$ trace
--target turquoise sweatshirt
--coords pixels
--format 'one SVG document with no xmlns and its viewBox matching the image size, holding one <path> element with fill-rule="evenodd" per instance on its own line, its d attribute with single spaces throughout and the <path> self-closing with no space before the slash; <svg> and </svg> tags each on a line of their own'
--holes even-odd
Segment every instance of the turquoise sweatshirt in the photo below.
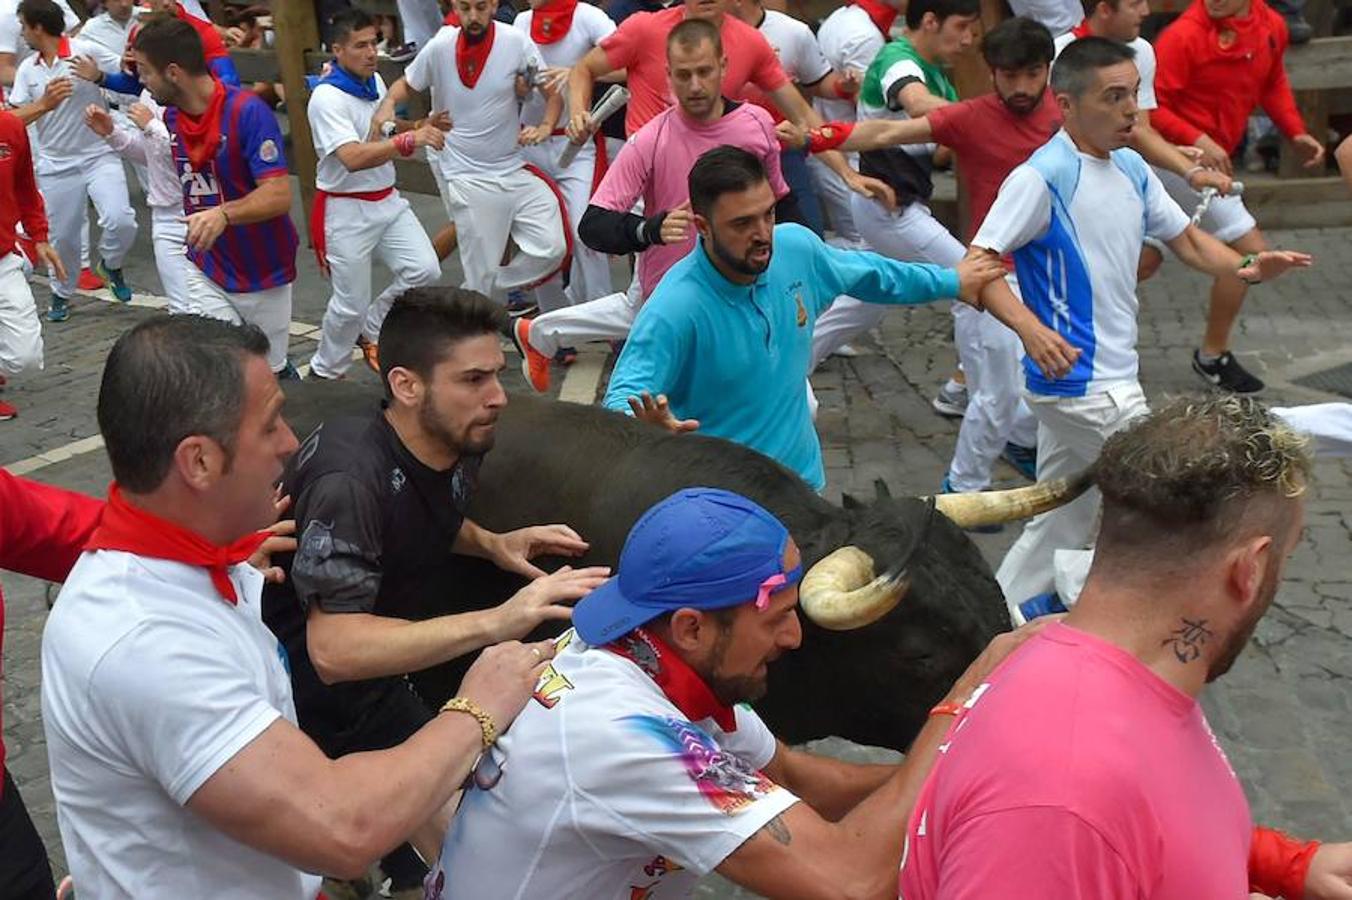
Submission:
<svg viewBox="0 0 1352 900">
<path fill-rule="evenodd" d="M 959 285 L 956 271 L 932 265 L 894 261 L 875 253 L 833 249 L 801 225 L 783 224 L 775 227 L 772 263 L 751 286 L 730 283 L 709 260 L 701 242 L 669 270 L 640 311 L 612 375 L 603 405 L 629 413 L 628 400 L 644 391 L 667 395 L 674 416 L 700 421 L 699 432 L 739 442 L 778 461 L 820 492 L 826 485 L 821 450 L 807 404 L 806 390 L 814 322 L 839 295 L 846 294 L 867 302 L 907 305 L 956 297 Z"/>
</svg>

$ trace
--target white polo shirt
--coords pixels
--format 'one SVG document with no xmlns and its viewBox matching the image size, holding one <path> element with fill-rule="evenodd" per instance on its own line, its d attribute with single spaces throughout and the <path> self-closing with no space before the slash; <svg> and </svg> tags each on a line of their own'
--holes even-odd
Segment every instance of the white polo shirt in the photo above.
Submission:
<svg viewBox="0 0 1352 900">
<path fill-rule="evenodd" d="M 526 164 L 518 140 L 520 103 L 516 94 L 516 78 L 531 64 L 543 68 L 543 60 L 534 42 L 517 28 L 495 22 L 492 48 L 473 90 L 462 83 L 456 65 L 456 44 L 461 28 L 450 26 L 441 28 L 408 66 L 404 78 L 416 92 L 432 88 L 435 108 L 449 110 L 453 125 L 442 152 L 428 155 L 446 180 L 461 177 L 499 177 L 517 172 Z"/>
<path fill-rule="evenodd" d="M 817 42 L 822 53 L 833 69 L 841 73 L 850 68 L 858 71 L 861 78 L 887 40 L 862 7 L 850 4 L 838 8 L 823 21 L 817 32 Z M 854 101 L 816 98 L 812 102 L 826 121 L 854 121 L 856 117 Z"/>
<path fill-rule="evenodd" d="M 777 10 L 764 10 L 764 16 L 758 28 L 772 48 L 789 78 L 797 84 L 814 85 L 832 72 L 832 66 L 823 53 L 813 32 L 804 22 Z"/>
<path fill-rule="evenodd" d="M 332 85 L 321 83 L 313 90 L 307 112 L 315 149 L 319 159 L 316 182 L 318 188 L 327 192 L 356 193 L 382 190 L 394 185 L 396 176 L 393 160 L 369 169 L 349 171 L 336 154 L 337 149 L 347 144 L 365 142 L 368 138 L 374 114 L 380 101 L 369 101 L 354 96 Z M 381 75 L 375 74 L 377 93 L 382 99 L 387 92 Z"/>
<path fill-rule="evenodd" d="M 33 126 L 42 148 L 35 167 L 37 175 L 57 174 L 80 166 L 91 159 L 112 152 L 103 140 L 84 124 L 84 110 L 91 104 L 107 109 L 104 93 L 98 86 L 77 76 L 70 62 L 71 57 L 90 55 L 104 72 L 115 72 L 120 67 L 120 58 L 98 43 L 70 37 L 70 58 L 54 57 L 50 66 L 36 52 L 19 64 L 9 101 L 14 107 L 30 104 L 41 98 L 50 80 L 63 75 L 72 79 L 73 93 L 58 106 L 38 119 Z"/>
<path fill-rule="evenodd" d="M 588 2 L 577 4 L 571 26 L 565 36 L 551 44 L 535 45 L 546 67 L 572 67 L 604 38 L 616 30 L 616 25 L 604 11 Z M 526 125 L 538 125 L 543 118 L 546 102 L 541 92 L 533 91 L 523 105 L 520 121 Z M 529 7 L 515 18 L 513 25 L 529 38 L 533 12 Z M 565 105 L 559 120 L 559 128 L 568 122 L 569 112 L 565 91 Z"/>
<path fill-rule="evenodd" d="M 449 832 L 428 896 L 442 900 L 498 900 L 502 898 L 574 897 L 592 900 L 663 900 L 689 896 L 698 878 L 713 870 L 762 827 L 798 800 L 758 771 L 772 760 L 777 744 L 765 724 L 748 707 L 736 707 L 737 730 L 726 734 L 710 719 L 691 723 L 636 663 L 601 648 L 590 648 L 571 630 L 559 640 L 559 654 L 541 678 L 534 698 L 477 768 L 473 781 L 486 785 L 500 772 L 496 785 L 467 789 Z"/>
<path fill-rule="evenodd" d="M 231 606 L 216 591 L 205 568 L 113 551 L 83 553 L 69 576 L 44 630 L 42 644 L 42 715 L 61 837 L 70 871 L 82 895 L 101 900 L 173 900 L 187 896 L 225 900 L 315 900 L 322 880 L 240 843 L 185 808 L 188 801 L 211 776 L 280 717 L 296 722 L 289 678 L 280 645 L 261 619 L 262 574 L 245 564 L 228 570 L 240 602 Z"/>
<path fill-rule="evenodd" d="M 1148 111 L 1156 109 L 1158 105 L 1155 92 L 1154 83 L 1156 68 L 1156 55 L 1150 42 L 1139 36 L 1127 44 L 1134 50 L 1134 61 L 1138 70 L 1140 81 L 1138 92 L 1138 105 L 1140 109 Z M 1072 32 L 1067 32 L 1057 37 L 1054 41 L 1055 55 L 1059 56 L 1066 46 L 1077 38 Z"/>
</svg>

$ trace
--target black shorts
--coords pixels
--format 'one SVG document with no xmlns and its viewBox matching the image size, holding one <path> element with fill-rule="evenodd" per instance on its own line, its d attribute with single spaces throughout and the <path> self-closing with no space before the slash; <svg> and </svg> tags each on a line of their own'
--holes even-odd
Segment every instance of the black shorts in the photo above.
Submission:
<svg viewBox="0 0 1352 900">
<path fill-rule="evenodd" d="M 4 773 L 3 794 L 0 794 L 0 896 L 8 900 L 54 900 L 55 887 L 46 849 L 27 811 L 13 778 L 6 766 Z"/>
</svg>

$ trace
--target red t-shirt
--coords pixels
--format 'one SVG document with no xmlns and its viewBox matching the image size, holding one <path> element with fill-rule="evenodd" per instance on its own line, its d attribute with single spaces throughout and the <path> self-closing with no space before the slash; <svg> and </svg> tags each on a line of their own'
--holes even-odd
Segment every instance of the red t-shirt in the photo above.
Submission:
<svg viewBox="0 0 1352 900">
<path fill-rule="evenodd" d="M 1001 185 L 1011 171 L 1051 138 L 1061 126 L 1061 115 L 1051 92 L 1047 90 L 1038 106 L 1027 115 L 1015 114 L 993 93 L 941 107 L 927 114 L 935 141 L 954 150 L 967 187 L 969 221 L 966 241 L 970 243 L 993 204 Z"/>
<path fill-rule="evenodd" d="M 657 12 L 637 13 L 625 19 L 617 29 L 599 43 L 613 69 L 627 69 L 628 87 L 631 93 L 625 123 L 627 135 L 632 135 L 655 115 L 675 103 L 669 89 L 666 60 L 666 40 L 671 30 L 687 16 L 683 4 Z M 790 83 L 770 44 L 758 30 L 731 15 L 725 15 L 720 29 L 727 62 L 722 88 L 724 97 L 742 99 L 746 84 L 753 84 L 763 92 L 773 91 Z"/>
<path fill-rule="evenodd" d="M 102 501 L 72 492 L 15 477 L 0 468 L 0 567 L 51 581 L 63 581 L 78 558 L 97 523 L 103 507 Z M 4 605 L 0 595 L 0 643 L 3 639 Z M 0 740 L 0 769 L 4 765 L 5 749 Z"/>
<path fill-rule="evenodd" d="M 1177 690 L 1127 651 L 1059 622 L 1030 640 L 997 669 L 952 726 L 938 760 L 922 788 L 908 826 L 899 890 L 905 900 L 968 900 L 1000 896 L 1076 900 L 1228 900 L 1248 896 L 1248 858 L 1253 826 L 1244 793 L 1195 699 Z"/>
</svg>

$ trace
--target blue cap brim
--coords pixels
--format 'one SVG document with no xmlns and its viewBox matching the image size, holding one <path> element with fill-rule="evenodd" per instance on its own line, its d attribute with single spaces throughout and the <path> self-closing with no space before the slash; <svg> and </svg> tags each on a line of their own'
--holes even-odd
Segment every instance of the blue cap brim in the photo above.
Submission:
<svg viewBox="0 0 1352 900">
<path fill-rule="evenodd" d="M 619 576 L 613 576 L 574 605 L 572 623 L 577 633 L 589 646 L 600 646 L 613 641 L 662 614 L 664 610 L 658 607 L 637 605 L 629 601 L 621 592 Z"/>
</svg>

